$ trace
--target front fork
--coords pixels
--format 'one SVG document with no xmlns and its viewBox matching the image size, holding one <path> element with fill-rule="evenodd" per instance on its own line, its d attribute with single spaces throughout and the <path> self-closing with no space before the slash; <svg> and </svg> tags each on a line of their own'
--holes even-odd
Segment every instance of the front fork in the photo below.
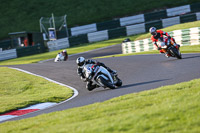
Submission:
<svg viewBox="0 0 200 133">
<path fill-rule="evenodd" d="M 179 49 L 179 47 L 175 42 L 174 38 L 171 38 L 170 40 L 170 44 L 174 46 L 178 51 Z"/>
</svg>

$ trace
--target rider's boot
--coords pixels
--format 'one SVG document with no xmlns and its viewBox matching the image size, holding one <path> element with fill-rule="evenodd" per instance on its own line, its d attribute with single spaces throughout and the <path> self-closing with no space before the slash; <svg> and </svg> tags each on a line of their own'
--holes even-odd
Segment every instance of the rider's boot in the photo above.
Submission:
<svg viewBox="0 0 200 133">
<path fill-rule="evenodd" d="M 111 74 L 116 75 L 118 73 L 116 71 L 111 69 L 108 67 L 107 68 L 107 69 Z"/>
<path fill-rule="evenodd" d="M 94 86 L 91 81 L 90 81 L 86 83 L 86 88 L 90 91 L 94 90 L 97 86 L 96 83 Z"/>
<path fill-rule="evenodd" d="M 170 56 L 170 55 L 167 51 L 165 54 L 165 57 L 169 58 Z"/>
</svg>

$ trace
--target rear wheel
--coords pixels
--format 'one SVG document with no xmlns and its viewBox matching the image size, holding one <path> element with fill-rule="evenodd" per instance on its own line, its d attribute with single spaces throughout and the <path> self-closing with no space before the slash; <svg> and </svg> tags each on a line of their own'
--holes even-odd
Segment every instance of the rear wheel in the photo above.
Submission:
<svg viewBox="0 0 200 133">
<path fill-rule="evenodd" d="M 175 56 L 177 59 L 182 59 L 182 57 L 180 51 L 175 48 L 172 48 L 171 51 Z"/>
<path fill-rule="evenodd" d="M 115 86 L 106 80 L 102 77 L 99 77 L 98 81 L 99 79 L 99 83 L 100 82 L 106 87 L 110 88 L 111 89 L 115 89 Z"/>
</svg>

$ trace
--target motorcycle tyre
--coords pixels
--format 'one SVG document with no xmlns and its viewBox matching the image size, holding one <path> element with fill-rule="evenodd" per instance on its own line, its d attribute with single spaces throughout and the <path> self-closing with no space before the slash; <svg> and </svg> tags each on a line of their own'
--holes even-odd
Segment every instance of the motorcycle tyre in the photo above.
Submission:
<svg viewBox="0 0 200 133">
<path fill-rule="evenodd" d="M 181 53 L 179 54 L 177 49 L 173 48 L 172 48 L 170 52 L 174 52 L 173 53 L 177 59 L 182 59 Z"/>
<path fill-rule="evenodd" d="M 111 89 L 115 89 L 115 86 L 108 82 L 102 77 L 98 77 L 100 78 L 97 80 L 101 80 L 98 82 L 100 82 L 106 87 L 110 88 Z"/>
<path fill-rule="evenodd" d="M 122 87 L 122 80 L 117 77 L 117 81 L 116 86 L 120 87 L 121 85 Z"/>
</svg>

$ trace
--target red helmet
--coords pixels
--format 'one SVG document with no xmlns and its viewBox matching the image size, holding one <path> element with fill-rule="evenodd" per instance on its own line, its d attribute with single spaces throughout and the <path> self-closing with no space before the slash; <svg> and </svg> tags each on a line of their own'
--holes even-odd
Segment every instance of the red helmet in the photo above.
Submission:
<svg viewBox="0 0 200 133">
<path fill-rule="evenodd" d="M 151 27 L 149 30 L 150 33 L 154 36 L 158 35 L 157 34 L 157 30 L 156 32 L 157 29 L 155 27 Z"/>
</svg>

